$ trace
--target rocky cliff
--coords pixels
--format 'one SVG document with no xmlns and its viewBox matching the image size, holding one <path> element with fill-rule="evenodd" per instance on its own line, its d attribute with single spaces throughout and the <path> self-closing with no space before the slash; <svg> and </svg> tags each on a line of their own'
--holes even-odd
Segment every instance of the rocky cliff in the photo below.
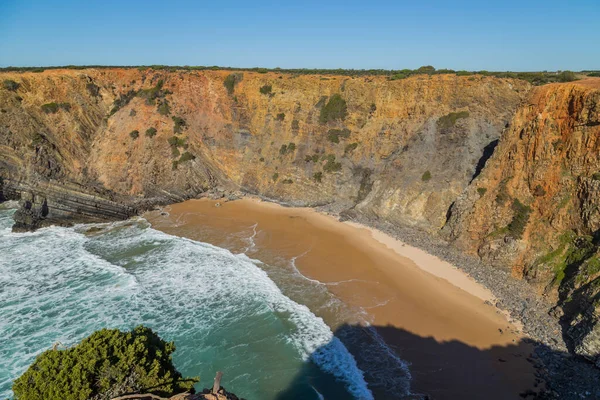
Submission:
<svg viewBox="0 0 600 400">
<path fill-rule="evenodd" d="M 459 77 L 451 75 L 419 76 L 390 82 L 384 77 L 324 77 L 214 71 L 168 73 L 160 71 L 129 69 L 107 70 L 56 70 L 40 73 L 2 74 L 1 80 L 17 83 L 0 91 L 0 155 L 0 171 L 11 193 L 33 193 L 48 201 L 49 216 L 65 203 L 58 194 L 66 182 L 74 191 L 63 197 L 72 199 L 75 191 L 86 196 L 76 201 L 82 206 L 68 206 L 75 214 L 101 218 L 132 214 L 140 206 L 190 197 L 214 187 L 238 189 L 293 203 L 310 205 L 336 203 L 341 209 L 359 206 L 359 210 L 435 231 L 443 226 L 449 206 L 478 172 L 481 160 L 493 146 L 530 86 L 522 81 L 477 76 Z M 112 203 L 96 204 L 96 213 L 84 205 L 99 197 Z M 55 191 L 40 190 L 40 182 Z"/>
<path fill-rule="evenodd" d="M 568 344 L 576 351 L 595 360 L 600 350 L 600 326 L 597 322 L 600 303 L 600 263 L 598 248 L 600 237 L 600 92 L 600 79 L 590 79 L 572 84 L 554 84 L 535 88 L 515 115 L 482 173 L 457 200 L 451 209 L 449 221 L 443 230 L 456 246 L 480 257 L 486 262 L 500 268 L 509 269 L 513 275 L 527 280 L 538 288 L 539 293 L 552 299 L 557 305 L 553 313 L 561 319 Z"/>
<path fill-rule="evenodd" d="M 380 77 L 354 77 L 220 71 L 167 71 L 134 68 L 70 70 L 0 74 L 0 199 L 20 198 L 22 206 L 16 216 L 16 230 L 75 220 L 107 220 L 127 217 L 153 205 L 177 201 L 211 191 L 252 193 L 296 205 L 326 205 L 332 210 L 412 227 L 449 240 L 458 248 L 532 283 L 558 306 L 552 312 L 561 319 L 574 350 L 593 359 L 600 350 L 597 314 L 600 262 L 597 258 L 600 178 L 597 137 L 600 132 L 600 104 L 596 80 L 536 87 L 519 80 L 479 76 L 419 75 L 397 80 Z"/>
</svg>

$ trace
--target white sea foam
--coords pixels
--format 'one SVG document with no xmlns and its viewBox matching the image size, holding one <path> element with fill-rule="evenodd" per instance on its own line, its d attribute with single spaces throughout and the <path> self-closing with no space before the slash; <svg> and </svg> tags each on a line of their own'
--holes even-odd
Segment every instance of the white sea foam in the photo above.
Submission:
<svg viewBox="0 0 600 400">
<path fill-rule="evenodd" d="M 270 376 L 284 373 L 276 362 L 297 359 L 298 363 L 311 359 L 324 370 L 343 382 L 356 399 L 371 399 L 372 395 L 353 357 L 324 322 L 306 307 L 287 298 L 265 272 L 244 254 L 235 255 L 225 249 L 165 234 L 150 228 L 145 220 L 139 218 L 119 223 L 96 225 L 101 231 L 86 235 L 87 225 L 70 228 L 45 228 L 34 233 L 12 234 L 0 224 L 0 338 L 0 398 L 10 397 L 11 380 L 23 372 L 36 356 L 56 342 L 72 345 L 95 330 L 105 327 L 129 328 L 142 323 L 152 327 L 162 336 L 178 345 L 174 360 L 185 375 L 212 374 L 216 368 L 224 369 L 234 384 L 249 388 L 261 387 L 257 382 L 261 375 Z M 261 392 L 249 393 L 245 397 L 261 398 Z M 251 365 L 260 365 L 260 370 L 252 370 Z"/>
</svg>

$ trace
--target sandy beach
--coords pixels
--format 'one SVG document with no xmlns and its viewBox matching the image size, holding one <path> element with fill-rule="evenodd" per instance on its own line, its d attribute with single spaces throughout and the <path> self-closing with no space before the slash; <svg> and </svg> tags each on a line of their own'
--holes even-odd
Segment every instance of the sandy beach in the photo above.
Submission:
<svg viewBox="0 0 600 400">
<path fill-rule="evenodd" d="M 305 278 L 323 283 L 330 292 L 354 309 L 362 310 L 363 314 L 341 318 L 326 311 L 314 311 L 334 330 L 343 324 L 367 323 L 374 326 L 390 347 L 403 359 L 410 362 L 413 392 L 430 394 L 437 399 L 474 399 L 484 397 L 490 399 L 504 399 L 519 398 L 519 394 L 534 387 L 534 367 L 526 359 L 531 352 L 531 347 L 523 343 L 517 325 L 510 323 L 505 315 L 487 302 L 494 300 L 491 292 L 451 265 L 419 249 L 407 245 L 381 232 L 355 223 L 339 222 L 336 218 L 303 208 L 286 208 L 279 205 L 246 198 L 234 201 L 192 200 L 166 207 L 163 212 L 153 211 L 145 215 L 155 228 L 168 233 L 217 245 L 238 253 L 244 252 L 263 262 L 276 265 L 280 258 L 292 260 L 295 267 Z"/>
</svg>

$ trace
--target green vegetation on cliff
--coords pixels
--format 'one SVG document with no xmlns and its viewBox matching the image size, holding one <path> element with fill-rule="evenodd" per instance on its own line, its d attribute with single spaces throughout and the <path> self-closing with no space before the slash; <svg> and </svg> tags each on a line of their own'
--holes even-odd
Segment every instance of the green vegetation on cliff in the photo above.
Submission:
<svg viewBox="0 0 600 400">
<path fill-rule="evenodd" d="M 57 112 L 61 109 L 65 111 L 69 111 L 71 109 L 71 105 L 68 103 L 60 103 L 50 102 L 52 103 L 47 103 L 42 105 L 41 108 L 44 113 L 48 114 L 52 114 Z"/>
<path fill-rule="evenodd" d="M 321 109 L 319 119 L 320 123 L 326 123 L 337 120 L 344 120 L 348 113 L 346 101 L 342 98 L 340 94 L 335 94 L 330 97 L 328 101 Z"/>
<path fill-rule="evenodd" d="M 171 94 L 171 92 L 167 90 L 163 90 L 164 80 L 160 79 L 154 87 L 147 89 L 142 89 L 137 92 L 137 96 L 142 98 L 146 100 L 146 104 L 150 105 L 154 105 L 157 99 L 164 98 L 167 94 Z"/>
<path fill-rule="evenodd" d="M 240 82 L 243 78 L 243 74 L 239 73 L 234 73 L 227 76 L 224 81 L 224 85 L 228 92 L 228 94 L 232 95 L 233 94 L 235 89 L 235 85 Z"/>
<path fill-rule="evenodd" d="M 577 266 L 583 263 L 581 274 L 577 276 L 577 280 L 582 282 L 591 277 L 600 271 L 600 261 L 594 255 L 597 249 L 591 236 L 579 236 L 571 230 L 559 235 L 558 244 L 555 249 L 538 258 L 533 265 L 540 267 L 550 267 L 554 274 L 553 285 L 560 286 L 566 275 L 567 269 L 571 266 Z"/>
<path fill-rule="evenodd" d="M 327 137 L 330 142 L 335 143 L 339 143 L 339 138 L 341 137 L 345 138 L 349 138 L 350 134 L 351 133 L 349 129 L 345 128 L 343 129 L 330 129 L 328 132 Z"/>
<path fill-rule="evenodd" d="M 14 381 L 13 390 L 16 400 L 106 400 L 129 393 L 150 393 L 165 397 L 191 390 L 197 378 L 184 379 L 174 366 L 172 360 L 172 354 L 175 350 L 174 342 L 165 342 L 149 328 L 139 326 L 130 332 L 122 332 L 116 329 L 103 329 L 94 333 L 77 345 L 64 350 L 52 349 L 40 354 L 26 372 Z"/>
<path fill-rule="evenodd" d="M 171 113 L 169 104 L 167 100 L 165 99 L 158 104 L 157 110 L 160 115 L 168 115 Z"/>
<path fill-rule="evenodd" d="M 292 142 L 291 141 L 288 145 L 284 144 L 281 146 L 279 151 L 280 155 L 284 155 L 293 153 L 296 149 L 296 144 Z"/>
<path fill-rule="evenodd" d="M 336 162 L 336 158 L 334 154 L 330 154 L 324 158 L 327 160 L 327 161 L 323 167 L 323 171 L 331 173 L 341 171 L 342 167 L 342 165 L 340 162 Z"/>
<path fill-rule="evenodd" d="M 452 128 L 460 118 L 461 119 L 469 117 L 469 111 L 461 111 L 459 112 L 452 112 L 446 115 L 439 118 L 437 124 L 438 128 L 442 130 Z"/>
<path fill-rule="evenodd" d="M 513 218 L 507 227 L 508 229 L 508 233 L 513 237 L 517 239 L 521 238 L 524 232 L 526 226 L 529 220 L 530 214 L 532 210 L 530 207 L 523 204 L 518 199 L 514 199 L 511 207 L 513 211 Z"/>
<path fill-rule="evenodd" d="M 4 80 L 3 83 L 3 87 L 8 90 L 11 91 L 16 91 L 19 87 L 21 85 L 13 80 Z"/>
<path fill-rule="evenodd" d="M 152 138 L 153 137 L 157 134 L 157 130 L 155 128 L 151 127 L 152 128 L 148 128 L 145 132 L 145 135 L 148 137 Z"/>
<path fill-rule="evenodd" d="M 187 125 L 186 121 L 182 118 L 177 116 L 173 116 L 172 119 L 174 123 L 174 133 L 177 134 L 181 133 L 185 128 Z"/>
<path fill-rule="evenodd" d="M 268 95 L 272 93 L 272 85 L 268 84 L 264 84 L 259 90 L 261 94 L 263 94 Z"/>
</svg>

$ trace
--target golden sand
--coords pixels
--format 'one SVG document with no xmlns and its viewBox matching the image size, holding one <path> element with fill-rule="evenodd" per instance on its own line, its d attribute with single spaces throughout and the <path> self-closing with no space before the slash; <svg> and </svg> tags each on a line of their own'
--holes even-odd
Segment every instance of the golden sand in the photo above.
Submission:
<svg viewBox="0 0 600 400">
<path fill-rule="evenodd" d="M 206 200 L 192 200 L 166 207 L 167 216 L 155 211 L 145 215 L 155 229 L 227 248 L 234 252 L 248 251 L 247 233 L 253 232 L 253 258 L 270 263 L 261 257 L 261 248 L 289 259 L 295 258 L 295 265 L 305 277 L 327 284 L 328 290 L 348 305 L 366 310 L 370 317 L 370 321 L 399 356 L 412 364 L 413 388 L 429 393 L 439 399 L 518 398 L 518 394 L 533 385 L 534 369 L 525 359 L 531 351 L 530 346 L 523 344 L 517 328 L 507 321 L 505 314 L 483 301 L 493 299 L 491 292 L 451 265 L 419 249 L 407 245 L 379 231 L 353 223 L 341 223 L 336 219 L 307 208 L 289 208 L 248 198 L 230 202 Z M 321 311 L 321 317 L 335 330 L 341 322 L 333 315 Z"/>
</svg>

